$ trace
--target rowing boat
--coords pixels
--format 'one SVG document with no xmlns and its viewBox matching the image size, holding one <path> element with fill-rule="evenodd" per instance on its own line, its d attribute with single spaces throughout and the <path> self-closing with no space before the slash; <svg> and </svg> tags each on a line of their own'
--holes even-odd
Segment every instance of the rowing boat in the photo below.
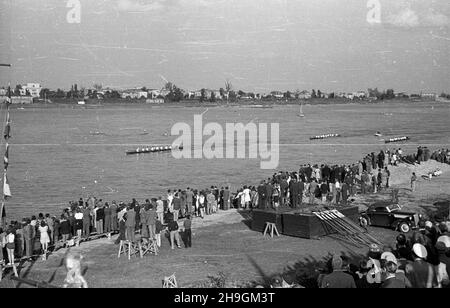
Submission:
<svg viewBox="0 0 450 308">
<path fill-rule="evenodd" d="M 341 137 L 341 135 L 339 134 L 324 134 L 326 135 L 321 135 L 310 137 L 310 140 L 317 140 L 330 138 L 337 137 Z"/>
<path fill-rule="evenodd" d="M 168 152 L 174 150 L 172 149 L 177 149 L 182 150 L 183 148 L 182 146 L 178 146 L 174 147 L 170 146 L 154 146 L 148 147 L 150 146 L 146 147 L 143 147 L 132 150 L 126 152 L 127 155 L 140 154 L 155 153 Z"/>
<path fill-rule="evenodd" d="M 390 143 L 397 142 L 406 141 L 410 139 L 409 137 L 405 136 L 404 137 L 400 137 L 392 138 L 385 140 L 385 143 Z"/>
</svg>

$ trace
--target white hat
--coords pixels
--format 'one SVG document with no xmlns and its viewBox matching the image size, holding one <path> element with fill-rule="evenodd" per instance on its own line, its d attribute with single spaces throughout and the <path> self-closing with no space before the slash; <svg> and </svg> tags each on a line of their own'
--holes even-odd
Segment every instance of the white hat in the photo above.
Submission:
<svg viewBox="0 0 450 308">
<path fill-rule="evenodd" d="M 444 235 L 440 236 L 437 240 L 437 242 L 443 242 L 446 247 L 449 248 L 450 248 L 450 236 L 446 235 Z"/>
<path fill-rule="evenodd" d="M 397 266 L 398 264 L 398 263 L 397 259 L 393 253 L 391 252 L 383 252 L 381 256 L 381 260 L 385 260 L 387 262 L 392 262 L 396 264 Z"/>
<path fill-rule="evenodd" d="M 413 245 L 413 250 L 414 254 L 420 258 L 424 259 L 427 258 L 427 251 L 425 247 L 421 244 L 417 243 Z"/>
<path fill-rule="evenodd" d="M 425 227 L 428 228 L 432 228 L 433 226 L 432 222 L 430 221 L 426 221 L 425 223 Z"/>
</svg>

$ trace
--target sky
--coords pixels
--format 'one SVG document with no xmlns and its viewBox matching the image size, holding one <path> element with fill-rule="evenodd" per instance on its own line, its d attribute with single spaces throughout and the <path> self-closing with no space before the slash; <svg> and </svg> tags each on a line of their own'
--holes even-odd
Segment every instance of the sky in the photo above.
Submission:
<svg viewBox="0 0 450 308">
<path fill-rule="evenodd" d="M 2 0 L 0 7 L 0 63 L 12 63 L 11 69 L 0 67 L 0 85 L 37 82 L 45 87 L 69 89 L 72 84 L 88 88 L 95 83 L 114 88 L 143 87 L 160 89 L 166 79 L 187 90 L 206 88 L 219 89 L 229 79 L 235 89 L 261 93 L 277 90 L 286 91 L 320 89 L 324 91 L 354 91 L 377 87 L 381 89 L 393 88 L 398 92 L 450 92 L 450 1 L 446 0 L 38 0 Z M 80 2 L 80 22 L 70 23 L 67 16 L 75 2 Z"/>
</svg>

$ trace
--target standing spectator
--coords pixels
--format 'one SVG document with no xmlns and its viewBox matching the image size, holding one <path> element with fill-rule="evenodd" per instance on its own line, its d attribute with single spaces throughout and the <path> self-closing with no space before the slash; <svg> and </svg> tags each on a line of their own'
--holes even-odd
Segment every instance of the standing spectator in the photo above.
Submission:
<svg viewBox="0 0 450 308">
<path fill-rule="evenodd" d="M 83 211 L 82 213 L 81 209 L 78 209 L 75 214 L 74 216 L 76 220 L 75 221 L 76 236 L 80 239 L 82 235 L 83 225 Z"/>
<path fill-rule="evenodd" d="M 438 252 L 439 260 L 440 261 L 439 265 L 435 266 L 436 270 L 438 283 L 441 287 L 448 288 L 450 287 L 450 257 L 445 253 L 448 249 L 443 241 L 438 241 L 436 244 L 436 248 Z"/>
<path fill-rule="evenodd" d="M 126 219 L 125 223 L 126 229 L 126 239 L 131 242 L 135 242 L 135 234 L 136 222 L 135 217 L 136 213 L 130 204 L 126 213 Z"/>
<path fill-rule="evenodd" d="M 25 257 L 31 257 L 33 253 L 33 248 L 32 250 L 35 232 L 35 228 L 31 226 L 29 218 L 28 220 L 27 218 L 26 223 L 23 229 L 23 233 L 25 245 Z"/>
<path fill-rule="evenodd" d="M 2 266 L 4 265 L 4 261 L 3 250 L 5 248 L 6 244 L 6 234 L 0 226 L 0 275 L 2 275 Z"/>
<path fill-rule="evenodd" d="M 104 232 L 109 234 L 110 236 L 111 228 L 111 224 L 112 214 L 111 209 L 108 203 L 108 202 L 105 203 L 104 216 Z"/>
<path fill-rule="evenodd" d="M 13 265 L 15 261 L 14 257 L 15 245 L 15 235 L 12 226 L 10 226 L 7 231 L 6 234 L 6 247 L 8 259 L 8 265 Z"/>
<path fill-rule="evenodd" d="M 60 232 L 62 236 L 62 241 L 65 245 L 66 244 L 70 237 L 71 228 L 70 227 L 70 223 L 66 218 L 64 214 L 62 216 L 61 214 L 60 225 Z"/>
<path fill-rule="evenodd" d="M 22 223 L 17 222 L 15 226 L 15 248 L 16 256 L 22 257 L 24 253 L 25 249 L 25 244 L 23 234 L 23 229 L 24 225 L 23 221 Z"/>
<path fill-rule="evenodd" d="M 266 205 L 266 194 L 265 181 L 261 181 L 261 183 L 258 187 L 257 189 L 258 193 L 258 208 L 260 209 L 264 209 Z"/>
<path fill-rule="evenodd" d="M 388 169 L 387 165 L 384 170 L 386 181 L 386 188 L 389 188 L 390 172 Z"/>
<path fill-rule="evenodd" d="M 53 243 L 54 241 L 54 224 L 53 219 L 49 216 L 51 215 L 47 213 L 45 216 L 45 221 L 47 225 L 49 230 L 49 234 L 50 242 Z"/>
<path fill-rule="evenodd" d="M 178 248 L 181 248 L 180 241 L 181 243 L 179 232 L 179 227 L 177 221 L 176 221 L 172 219 L 169 221 L 168 228 L 170 235 L 171 249 L 174 249 L 175 241 L 176 243 Z"/>
<path fill-rule="evenodd" d="M 158 216 L 155 221 L 155 236 L 156 242 L 158 247 L 161 247 L 161 232 L 163 229 L 163 225 L 160 220 Z"/>
<path fill-rule="evenodd" d="M 82 213 L 83 213 L 83 235 L 86 239 L 87 238 L 90 236 L 91 218 L 90 213 L 91 213 L 90 209 L 86 206 L 85 206 Z"/>
<path fill-rule="evenodd" d="M 205 197 L 203 191 L 198 195 L 197 201 L 198 199 L 198 202 L 199 214 L 202 219 L 204 219 L 205 211 L 205 203 L 206 205 Z"/>
<path fill-rule="evenodd" d="M 158 200 L 156 202 L 156 211 L 158 218 L 162 225 L 163 223 L 164 225 L 164 204 L 162 200 L 162 199 L 161 195 Z"/>
<path fill-rule="evenodd" d="M 191 189 L 188 187 L 186 191 L 186 201 L 187 211 L 188 213 L 192 213 L 193 211 L 193 201 L 194 195 Z"/>
<path fill-rule="evenodd" d="M 70 225 L 70 234 L 73 236 L 77 235 L 76 234 L 76 220 L 72 211 L 71 213 L 70 211 L 68 220 Z M 39 219 L 37 225 L 39 229 L 40 224 Z"/>
<path fill-rule="evenodd" d="M 121 204 L 120 205 L 120 210 L 118 213 L 119 232 L 119 236 L 117 240 L 116 239 L 116 244 L 120 243 L 121 240 L 126 240 L 126 214 L 127 210 L 125 205 Z"/>
<path fill-rule="evenodd" d="M 150 204 L 148 198 L 147 201 L 144 206 L 144 208 L 142 208 L 140 213 L 141 221 L 141 237 L 146 240 L 151 237 L 150 235 L 149 228 L 150 208 Z"/>
<path fill-rule="evenodd" d="M 99 207 L 97 207 L 96 214 L 96 228 L 97 234 L 103 234 L 104 232 L 103 228 L 104 216 L 104 209 L 102 205 L 99 205 Z"/>
<path fill-rule="evenodd" d="M 215 201 L 215 197 L 212 191 L 208 191 L 206 198 L 206 213 L 207 215 L 211 215 L 212 214 L 212 210 L 213 204 Z"/>
<path fill-rule="evenodd" d="M 229 210 L 230 206 L 230 193 L 228 185 L 223 192 L 223 210 Z M 256 200 L 254 204 L 253 202 L 253 206 L 255 207 L 257 206 L 257 202 Z M 255 194 L 256 196 L 259 194 Z"/>
<path fill-rule="evenodd" d="M 416 187 L 417 177 L 414 171 L 411 178 L 411 191 L 414 192 L 416 191 Z"/>
<path fill-rule="evenodd" d="M 397 265 L 396 260 L 393 260 L 395 259 L 387 261 L 387 262 L 384 266 L 386 273 L 386 277 L 384 281 L 381 286 L 381 288 L 406 288 L 406 284 L 401 280 L 397 278 L 396 279 Z"/>
<path fill-rule="evenodd" d="M 153 205 L 156 202 L 152 202 L 152 204 L 150 204 L 148 219 L 148 225 L 150 238 L 154 239 L 155 238 L 156 230 L 156 219 L 157 217 L 156 210 Z"/>
<path fill-rule="evenodd" d="M 323 277 L 319 283 L 320 288 L 356 288 L 355 282 L 353 277 L 349 274 L 345 273 L 343 267 L 343 262 L 342 258 L 338 256 L 334 256 L 332 260 L 332 264 L 333 272 Z"/>
<path fill-rule="evenodd" d="M 176 221 L 178 221 L 179 214 L 181 209 L 181 201 L 179 193 L 176 193 L 172 201 L 173 207 L 173 219 Z"/>
<path fill-rule="evenodd" d="M 47 225 L 44 220 L 43 222 L 42 220 L 40 227 L 39 226 L 40 238 L 40 242 L 42 246 L 43 254 L 43 255 L 45 259 L 48 251 L 48 244 L 50 243 L 50 239 L 48 234 L 49 230 Z"/>
<path fill-rule="evenodd" d="M 114 233 L 115 232 L 118 230 L 118 208 L 116 202 L 117 201 L 112 201 L 111 208 L 110 206 L 111 212 L 111 229 Z"/>
<path fill-rule="evenodd" d="M 188 215 L 183 223 L 184 229 L 184 234 L 186 238 L 186 248 L 188 248 L 192 247 L 192 233 L 191 228 L 192 224 L 191 217 L 192 216 Z"/>
<path fill-rule="evenodd" d="M 59 242 L 60 234 L 60 221 L 54 216 L 53 215 L 54 227 L 54 242 L 57 243 Z"/>
<path fill-rule="evenodd" d="M 438 286 L 437 276 L 436 275 L 435 268 L 429 263 L 425 261 L 427 257 L 427 252 L 426 248 L 421 244 L 417 243 L 413 245 L 413 251 L 414 262 L 411 264 L 407 264 L 406 269 L 406 273 L 407 277 L 411 283 L 413 288 L 433 288 Z"/>
</svg>

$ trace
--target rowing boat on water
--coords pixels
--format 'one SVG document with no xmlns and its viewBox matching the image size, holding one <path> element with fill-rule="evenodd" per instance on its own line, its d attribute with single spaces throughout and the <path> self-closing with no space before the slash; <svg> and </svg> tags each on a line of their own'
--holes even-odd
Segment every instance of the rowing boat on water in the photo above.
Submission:
<svg viewBox="0 0 450 308">
<path fill-rule="evenodd" d="M 183 148 L 182 146 L 178 146 L 174 147 L 170 146 L 165 145 L 167 146 L 159 146 L 143 147 L 132 150 L 126 152 L 127 155 L 138 154 L 157 153 L 164 152 L 168 152 L 174 150 L 172 149 L 177 149 L 182 150 Z"/>
<path fill-rule="evenodd" d="M 397 142 L 406 141 L 410 139 L 409 137 L 405 136 L 404 137 L 400 137 L 392 138 L 385 140 L 385 143 L 390 143 Z"/>
<path fill-rule="evenodd" d="M 337 137 L 341 137 L 341 135 L 339 134 L 324 134 L 326 135 L 321 135 L 310 137 L 310 140 L 317 140 L 330 138 Z"/>
</svg>

